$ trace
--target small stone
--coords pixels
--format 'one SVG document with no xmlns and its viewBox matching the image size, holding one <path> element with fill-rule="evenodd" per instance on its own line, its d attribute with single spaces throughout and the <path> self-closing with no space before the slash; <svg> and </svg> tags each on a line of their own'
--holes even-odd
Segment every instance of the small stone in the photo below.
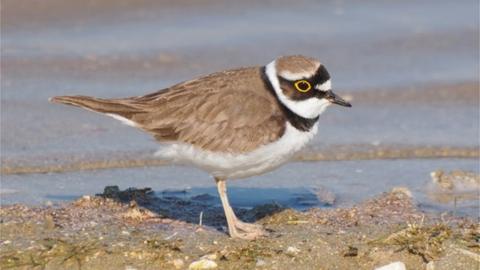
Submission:
<svg viewBox="0 0 480 270">
<path fill-rule="evenodd" d="M 405 265 L 403 262 L 398 261 L 396 262 L 391 263 L 387 265 L 385 265 L 374 269 L 377 270 L 406 270 L 406 266 Z"/>
<path fill-rule="evenodd" d="M 151 211 L 147 209 L 139 208 L 137 206 L 133 206 L 135 207 L 132 207 L 123 214 L 122 217 L 126 219 L 139 220 L 144 220 L 152 218 L 158 217 L 158 215 Z"/>
<path fill-rule="evenodd" d="M 130 235 L 130 233 L 129 232 L 124 230 L 124 231 L 121 232 L 122 235 Z"/>
<path fill-rule="evenodd" d="M 344 257 L 354 257 L 358 255 L 358 248 L 351 246 L 348 247 L 348 248 L 343 254 Z"/>
<path fill-rule="evenodd" d="M 115 185 L 116 186 L 106 186 L 102 195 L 104 195 L 104 197 L 111 198 L 115 196 L 113 195 L 117 196 L 120 191 L 119 187 Z"/>
<path fill-rule="evenodd" d="M 434 261 L 429 261 L 431 262 L 427 263 L 426 268 L 426 270 L 434 270 L 435 268 L 435 266 Z"/>
<path fill-rule="evenodd" d="M 82 195 L 82 199 L 87 201 L 91 199 L 92 198 L 88 195 L 84 195 L 83 197 Z"/>
<path fill-rule="evenodd" d="M 391 193 L 403 194 L 409 197 L 409 198 L 413 198 L 412 192 L 406 187 L 394 187 L 393 189 L 392 187 Z"/>
<path fill-rule="evenodd" d="M 177 269 L 182 269 L 184 265 L 184 261 L 181 259 L 174 259 L 173 262 L 174 267 Z"/>
<path fill-rule="evenodd" d="M 446 173 L 441 170 L 437 170 L 430 173 L 431 178 L 433 183 L 437 185 L 441 188 L 447 190 L 465 190 L 478 189 L 480 186 L 480 175 L 475 173 L 457 170 Z"/>
<path fill-rule="evenodd" d="M 293 256 L 297 255 L 300 251 L 301 250 L 293 246 L 289 246 L 286 250 L 286 254 L 291 255 L 289 256 Z"/>
<path fill-rule="evenodd" d="M 213 269 L 217 268 L 218 264 L 213 261 L 208 259 L 200 259 L 200 260 L 192 262 L 189 266 L 188 270 L 198 270 L 209 269 Z"/>
<path fill-rule="evenodd" d="M 259 258 L 256 262 L 256 267 L 262 267 L 266 265 L 266 262 L 264 260 L 260 259 Z"/>
</svg>

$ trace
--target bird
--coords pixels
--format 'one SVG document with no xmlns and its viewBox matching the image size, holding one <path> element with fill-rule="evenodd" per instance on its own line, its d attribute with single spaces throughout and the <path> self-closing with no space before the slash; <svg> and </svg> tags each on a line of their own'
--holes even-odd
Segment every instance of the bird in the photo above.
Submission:
<svg viewBox="0 0 480 270">
<path fill-rule="evenodd" d="M 50 98 L 51 102 L 72 105 L 103 114 L 151 134 L 160 144 L 160 149 L 154 154 L 158 157 L 176 163 L 187 164 L 200 168 L 212 175 L 216 184 L 227 222 L 229 237 L 252 240 L 269 234 L 261 225 L 244 222 L 237 218 L 229 202 L 227 194 L 227 180 L 238 179 L 259 175 L 274 170 L 291 159 L 293 155 L 301 150 L 317 134 L 319 117 L 329 105 L 335 104 L 351 108 L 351 104 L 333 92 L 330 74 L 321 62 L 313 58 L 300 55 L 279 56 L 264 66 L 244 67 L 217 72 L 173 85 L 152 93 L 135 97 L 109 99 L 78 95 L 72 96 L 57 96 Z"/>
</svg>

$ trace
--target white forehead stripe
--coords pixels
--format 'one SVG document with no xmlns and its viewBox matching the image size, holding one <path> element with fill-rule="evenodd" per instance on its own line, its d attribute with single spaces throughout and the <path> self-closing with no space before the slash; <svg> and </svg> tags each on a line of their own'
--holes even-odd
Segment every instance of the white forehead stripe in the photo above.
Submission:
<svg viewBox="0 0 480 270">
<path fill-rule="evenodd" d="M 306 72 L 294 73 L 287 71 L 282 71 L 284 72 L 280 72 L 279 75 L 280 76 L 287 80 L 294 81 L 311 77 L 313 74 Z"/>
<path fill-rule="evenodd" d="M 296 114 L 302 117 L 307 118 L 314 118 L 320 115 L 331 103 L 325 99 L 311 98 L 304 100 L 298 101 L 289 99 L 283 92 L 280 86 L 280 83 L 278 79 L 275 64 L 275 60 L 266 66 L 265 72 L 275 92 L 281 103 L 285 105 L 289 109 Z"/>
<path fill-rule="evenodd" d="M 316 89 L 323 91 L 327 91 L 332 89 L 331 82 L 330 78 L 329 80 L 326 81 L 320 85 L 318 85 L 317 84 Z"/>
</svg>

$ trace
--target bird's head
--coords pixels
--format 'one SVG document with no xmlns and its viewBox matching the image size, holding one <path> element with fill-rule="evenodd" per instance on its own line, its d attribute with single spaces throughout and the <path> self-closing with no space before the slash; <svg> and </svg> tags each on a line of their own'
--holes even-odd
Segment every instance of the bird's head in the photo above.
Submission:
<svg viewBox="0 0 480 270">
<path fill-rule="evenodd" d="M 317 117 L 331 104 L 336 104 L 347 107 L 351 107 L 350 103 L 333 93 L 330 75 L 324 65 L 312 58 L 297 55 L 295 56 L 285 56 L 278 58 L 265 66 L 265 73 L 281 103 L 293 112 L 302 117 L 307 118 L 313 118 Z"/>
</svg>

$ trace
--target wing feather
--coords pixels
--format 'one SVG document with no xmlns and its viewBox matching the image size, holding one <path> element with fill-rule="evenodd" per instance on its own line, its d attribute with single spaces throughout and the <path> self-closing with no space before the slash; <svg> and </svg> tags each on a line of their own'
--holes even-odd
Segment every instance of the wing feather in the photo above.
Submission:
<svg viewBox="0 0 480 270">
<path fill-rule="evenodd" d="M 142 108 L 142 112 L 133 114 L 131 118 L 139 127 L 152 134 L 159 142 L 174 141 L 191 144 L 212 151 L 220 151 L 238 153 L 251 151 L 262 145 L 273 142 L 283 134 L 285 128 L 283 116 L 275 98 L 265 90 L 258 70 L 245 69 L 233 71 L 235 76 L 246 76 L 248 83 L 234 83 L 231 79 L 232 73 L 219 73 L 210 75 L 202 79 L 186 82 L 152 94 L 131 99 L 130 105 L 136 104 L 136 108 Z"/>
</svg>

